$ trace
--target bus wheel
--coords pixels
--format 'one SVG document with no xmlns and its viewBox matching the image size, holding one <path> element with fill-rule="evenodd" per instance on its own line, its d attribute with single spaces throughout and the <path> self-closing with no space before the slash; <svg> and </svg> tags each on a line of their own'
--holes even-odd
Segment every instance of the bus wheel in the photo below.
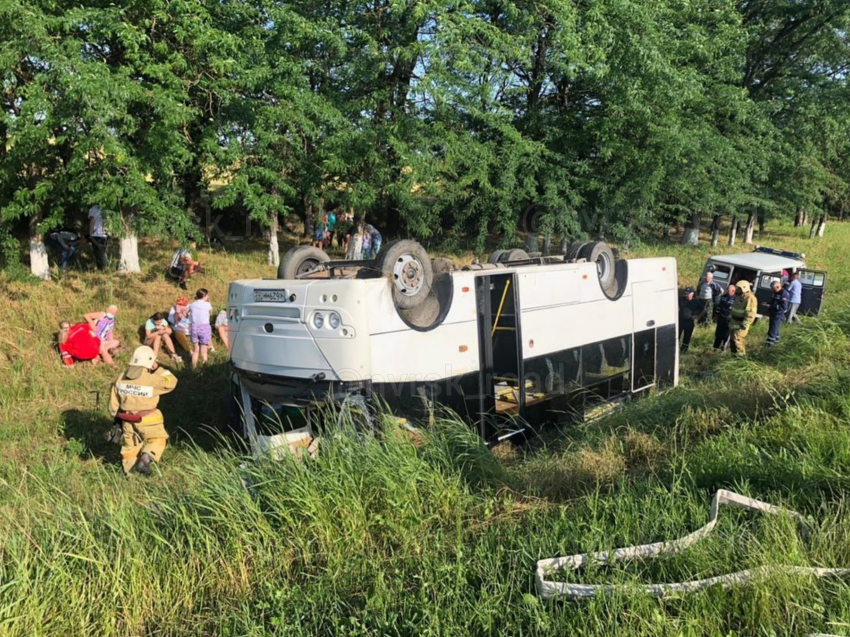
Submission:
<svg viewBox="0 0 850 637">
<path fill-rule="evenodd" d="M 291 249 L 286 253 L 281 260 L 278 270 L 278 279 L 289 280 L 297 279 L 313 270 L 321 264 L 330 260 L 330 257 L 322 249 L 311 246 L 300 246 Z"/>
<path fill-rule="evenodd" d="M 507 250 L 501 260 L 502 263 L 513 261 L 525 260 L 529 258 L 528 253 L 524 250 L 518 249 Z"/>
<path fill-rule="evenodd" d="M 582 249 L 588 243 L 584 242 L 571 242 L 566 252 L 565 257 L 565 262 L 572 262 L 577 260 Z"/>
<path fill-rule="evenodd" d="M 496 264 L 502 262 L 504 255 L 510 251 L 507 250 L 496 250 L 489 255 L 487 262 L 491 264 Z"/>
<path fill-rule="evenodd" d="M 617 284 L 615 276 L 615 264 L 616 260 L 613 252 L 606 242 L 592 242 L 584 245 L 579 253 L 579 257 L 596 264 L 597 272 L 601 287 L 605 290 L 613 289 Z"/>
<path fill-rule="evenodd" d="M 399 240 L 389 244 L 380 256 L 380 268 L 382 275 L 388 278 L 392 283 L 393 299 L 397 307 L 404 309 L 409 309 L 417 306 L 429 295 L 434 278 L 431 260 L 425 250 L 418 242 L 410 240 Z"/>
</svg>

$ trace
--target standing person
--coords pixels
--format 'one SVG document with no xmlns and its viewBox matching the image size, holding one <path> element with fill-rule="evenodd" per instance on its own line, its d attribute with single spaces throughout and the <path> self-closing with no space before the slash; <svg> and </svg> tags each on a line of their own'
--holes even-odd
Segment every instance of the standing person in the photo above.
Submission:
<svg viewBox="0 0 850 637">
<path fill-rule="evenodd" d="M 802 322 L 796 314 L 801 303 L 802 285 L 799 279 L 799 274 L 796 270 L 790 273 L 787 285 L 787 289 L 789 296 L 789 307 L 786 321 L 790 324 L 796 321 L 798 324 Z"/>
<path fill-rule="evenodd" d="M 326 217 L 324 213 L 320 212 L 316 217 L 312 244 L 314 247 L 323 248 L 323 243 L 325 239 L 326 227 Z"/>
<path fill-rule="evenodd" d="M 120 346 L 120 341 L 114 336 L 114 330 L 118 308 L 115 304 L 109 306 L 105 312 L 94 312 L 84 315 L 84 318 L 101 342 L 100 352 L 100 356 L 106 364 L 114 367 L 115 365 L 112 355 Z"/>
<path fill-rule="evenodd" d="M 730 284 L 727 289 L 727 292 L 720 297 L 717 304 L 718 313 L 715 334 L 714 348 L 725 351 L 729 345 L 730 335 L 729 327 L 731 315 L 731 310 L 736 297 L 736 285 Z"/>
<path fill-rule="evenodd" d="M 59 267 L 62 271 L 66 270 L 69 264 L 70 260 L 76 252 L 77 246 L 82 239 L 76 232 L 64 229 L 54 231 L 48 234 L 45 238 L 45 244 L 59 254 Z"/>
<path fill-rule="evenodd" d="M 203 271 L 202 270 L 200 261 L 194 261 L 191 250 L 197 250 L 197 243 L 192 240 L 187 248 L 178 248 L 173 254 L 169 270 L 169 274 L 174 278 L 178 280 L 178 284 L 181 289 L 187 290 L 187 282 L 190 277 L 197 272 Z"/>
<path fill-rule="evenodd" d="M 144 344 L 152 348 L 155 356 L 158 356 L 160 350 L 161 344 L 165 344 L 166 350 L 175 362 L 182 362 L 182 358 L 176 353 L 171 336 L 173 332 L 162 313 L 157 312 L 150 317 L 146 322 L 144 327 L 145 331 L 145 339 Z"/>
<path fill-rule="evenodd" d="M 723 293 L 722 286 L 713 280 L 713 272 L 706 272 L 699 289 L 699 298 L 703 306 L 699 319 L 700 324 L 709 323 L 713 318 L 715 304 Z"/>
<path fill-rule="evenodd" d="M 212 332 L 210 318 L 212 307 L 209 301 L 209 295 L 207 289 L 201 288 L 196 293 L 195 300 L 189 305 L 190 335 L 193 344 L 192 357 L 192 368 L 197 366 L 199 355 L 205 365 L 208 361 L 208 351 L 212 338 Z"/>
<path fill-rule="evenodd" d="M 769 329 L 766 342 L 767 346 L 772 346 L 778 343 L 780 339 L 780 331 L 781 325 L 785 320 L 785 316 L 790 304 L 790 295 L 788 290 L 784 289 L 780 281 L 774 281 L 772 284 L 773 295 L 769 303 Z"/>
<path fill-rule="evenodd" d="M 364 252 L 369 256 L 365 257 L 372 260 L 376 258 L 380 250 L 382 242 L 382 237 L 379 231 L 375 227 L 370 224 L 366 224 L 364 230 L 364 237 L 363 241 L 364 245 Z M 369 248 L 367 252 L 366 248 L 366 238 L 369 237 Z"/>
<path fill-rule="evenodd" d="M 88 212 L 89 226 L 89 234 L 88 239 L 91 244 L 96 266 L 98 270 L 104 270 L 107 265 L 107 246 L 108 238 L 106 233 L 102 215 L 102 208 L 98 205 L 92 205 Z"/>
<path fill-rule="evenodd" d="M 334 210 L 329 210 L 326 216 L 326 226 L 327 230 L 326 235 L 326 244 L 329 248 L 332 247 L 335 230 L 337 222 L 337 216 Z"/>
<path fill-rule="evenodd" d="M 179 346 L 191 355 L 193 349 L 190 338 L 190 329 L 191 323 L 188 314 L 189 301 L 185 296 L 181 296 L 172 307 L 169 312 L 168 321 L 172 327 L 173 332 L 173 336 Z"/>
<path fill-rule="evenodd" d="M 699 315 L 703 306 L 701 302 L 695 298 L 695 291 L 693 287 L 687 287 L 684 291 L 683 295 L 679 303 L 679 338 L 681 341 L 680 351 L 683 353 L 688 352 L 695 325 L 695 320 Z"/>
<path fill-rule="evenodd" d="M 115 382 L 111 391 L 109 413 L 122 422 L 122 442 L 121 453 L 123 470 L 128 476 L 133 470 L 145 476 L 151 475 L 151 463 L 160 461 L 169 437 L 165 429 L 163 415 L 158 409 L 159 397 L 172 391 L 176 387 L 177 379 L 171 372 L 158 366 L 153 350 L 147 346 L 140 346 L 134 351 L 128 368 Z"/>
<path fill-rule="evenodd" d="M 227 313 L 226 309 L 224 309 L 219 312 L 215 321 L 215 327 L 219 337 L 222 341 L 226 348 L 227 352 L 230 352 L 229 327 Z"/>
<path fill-rule="evenodd" d="M 750 282 L 741 279 L 737 284 L 738 292 L 730 312 L 730 337 L 731 353 L 736 354 L 746 355 L 746 346 L 745 339 L 757 315 L 757 300 L 750 287 Z"/>
</svg>

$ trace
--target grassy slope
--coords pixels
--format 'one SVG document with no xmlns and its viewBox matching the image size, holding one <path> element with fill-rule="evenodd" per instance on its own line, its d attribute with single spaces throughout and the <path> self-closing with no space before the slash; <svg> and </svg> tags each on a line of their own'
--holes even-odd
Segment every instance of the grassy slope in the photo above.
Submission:
<svg viewBox="0 0 850 637">
<path fill-rule="evenodd" d="M 50 345 L 57 322 L 116 301 L 121 307 L 119 330 L 128 341 L 148 313 L 170 306 L 176 290 L 159 276 L 169 251 L 146 245 L 142 277 L 74 273 L 47 285 L 0 280 L 10 310 L 0 343 L 0 635 L 531 634 L 537 635 L 800 634 L 816 630 L 849 634 L 850 588 L 838 581 L 775 580 L 745 589 L 709 592 L 677 600 L 660 601 L 630 595 L 577 603 L 543 603 L 531 594 L 535 559 L 678 536 L 706 522 L 710 492 L 722 486 L 799 509 L 816 520 L 811 536 L 800 539 L 786 521 L 725 512 L 716 536 L 673 561 L 578 574 L 580 581 L 663 581 L 705 576 L 763 563 L 850 566 L 850 524 L 846 496 L 850 451 L 848 382 L 850 353 L 850 226 L 832 225 L 823 241 L 807 242 L 802 229 L 782 228 L 763 242 L 807 251 L 809 264 L 829 268 L 831 275 L 826 317 L 784 332 L 781 348 L 763 350 L 764 324 L 752 330 L 753 354 L 744 362 L 711 352 L 708 330 L 698 331 L 678 389 L 640 402 L 606 420 L 557 434 L 523 452 L 503 450 L 498 461 L 457 423 L 441 422 L 420 450 L 403 441 L 355 441 L 343 435 L 314 462 L 252 465 L 241 474 L 254 484 L 254 499 L 240 485 L 239 460 L 209 428 L 219 425 L 218 401 L 225 383 L 221 353 L 200 373 L 178 372 L 182 385 L 162 402 L 173 441 L 160 472 L 152 481 L 125 480 L 117 465 L 117 449 L 101 441 L 108 424 L 103 401 L 114 373 L 103 367 L 62 369 Z M 221 306 L 229 279 L 272 274 L 259 249 L 240 253 L 204 255 L 209 273 L 197 280 L 211 290 L 213 305 Z M 641 254 L 676 254 L 682 283 L 694 281 L 710 249 L 642 248 Z"/>
</svg>

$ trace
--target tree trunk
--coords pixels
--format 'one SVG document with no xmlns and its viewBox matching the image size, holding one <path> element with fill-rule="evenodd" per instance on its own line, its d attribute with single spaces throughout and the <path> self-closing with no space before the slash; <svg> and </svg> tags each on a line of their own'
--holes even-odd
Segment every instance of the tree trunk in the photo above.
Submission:
<svg viewBox="0 0 850 637">
<path fill-rule="evenodd" d="M 817 233 L 818 227 L 818 219 L 816 218 L 812 221 L 810 232 L 809 239 L 814 239 Z"/>
<path fill-rule="evenodd" d="M 801 213 L 801 225 L 805 226 L 808 222 L 808 213 L 806 209 L 803 209 Z"/>
<path fill-rule="evenodd" d="M 719 241 L 719 237 L 721 226 L 721 219 L 719 215 L 714 215 L 712 222 L 711 231 L 711 248 L 717 247 Z"/>
<path fill-rule="evenodd" d="M 126 229 L 123 237 L 119 239 L 120 259 L 118 271 L 129 274 L 141 273 L 138 251 L 138 243 L 137 236 L 133 230 Z"/>
<path fill-rule="evenodd" d="M 551 233 L 547 231 L 544 235 L 543 244 L 543 256 L 549 256 L 551 251 Z"/>
<path fill-rule="evenodd" d="M 766 221 L 765 214 L 761 212 L 758 216 L 758 235 L 761 240 L 763 232 L 764 233 Z"/>
<path fill-rule="evenodd" d="M 752 244 L 755 227 L 756 216 L 751 211 L 748 215 L 745 234 L 744 244 Z"/>
<path fill-rule="evenodd" d="M 802 208 L 798 207 L 796 213 L 794 223 L 794 227 L 798 227 L 802 225 L 802 221 L 803 213 Z"/>
<path fill-rule="evenodd" d="M 539 242 L 539 237 L 537 233 L 533 230 L 529 230 L 526 235 L 526 245 L 525 249 L 528 253 L 540 251 Z"/>
<path fill-rule="evenodd" d="M 818 224 L 817 237 L 823 237 L 825 232 L 826 222 L 826 215 L 821 215 Z"/>
<path fill-rule="evenodd" d="M 277 268 L 280 263 L 280 256 L 278 238 L 278 234 L 279 224 L 278 215 L 275 211 L 272 216 L 270 223 L 267 229 L 269 241 L 268 257 L 267 260 L 268 264 Z"/>
<path fill-rule="evenodd" d="M 569 244 L 569 240 L 568 235 L 564 234 L 560 243 L 560 247 L 559 254 L 565 255 L 567 251 Z"/>
<path fill-rule="evenodd" d="M 314 208 L 308 195 L 303 196 L 304 212 L 304 236 L 312 241 L 314 222 Z"/>
<path fill-rule="evenodd" d="M 735 246 L 736 242 L 737 235 L 738 229 L 738 220 L 733 218 L 732 222 L 730 225 L 729 231 L 728 246 Z"/>
<path fill-rule="evenodd" d="M 682 244 L 688 246 L 697 247 L 699 244 L 700 222 L 700 217 L 699 213 L 693 213 L 691 219 L 691 225 L 684 230 L 682 238 Z"/>
<path fill-rule="evenodd" d="M 29 225 L 29 242 L 30 264 L 31 273 L 35 276 L 43 280 L 50 280 L 50 274 L 48 254 L 43 240 L 43 236 L 38 227 L 41 220 L 41 215 L 40 213 L 31 218 Z"/>
</svg>

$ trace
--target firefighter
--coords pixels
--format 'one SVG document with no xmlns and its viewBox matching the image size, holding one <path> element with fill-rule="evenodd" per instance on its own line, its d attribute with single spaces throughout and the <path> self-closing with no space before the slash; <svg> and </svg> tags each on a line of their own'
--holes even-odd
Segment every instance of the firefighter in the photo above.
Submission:
<svg viewBox="0 0 850 637">
<path fill-rule="evenodd" d="M 729 326 L 731 351 L 734 354 L 746 354 L 745 340 L 749 330 L 757 315 L 757 299 L 751 290 L 750 283 L 744 279 L 737 283 L 738 296 L 732 306 Z"/>
<path fill-rule="evenodd" d="M 140 346 L 134 351 L 127 371 L 116 380 L 111 393 L 109 412 L 122 423 L 122 442 L 121 453 L 124 472 L 129 475 L 133 470 L 146 476 L 151 474 L 151 464 L 160 460 L 168 437 L 161 412 L 157 408 L 159 396 L 171 392 L 177 384 L 177 379 L 169 370 L 159 367 L 153 350 L 147 346 Z"/>
</svg>

